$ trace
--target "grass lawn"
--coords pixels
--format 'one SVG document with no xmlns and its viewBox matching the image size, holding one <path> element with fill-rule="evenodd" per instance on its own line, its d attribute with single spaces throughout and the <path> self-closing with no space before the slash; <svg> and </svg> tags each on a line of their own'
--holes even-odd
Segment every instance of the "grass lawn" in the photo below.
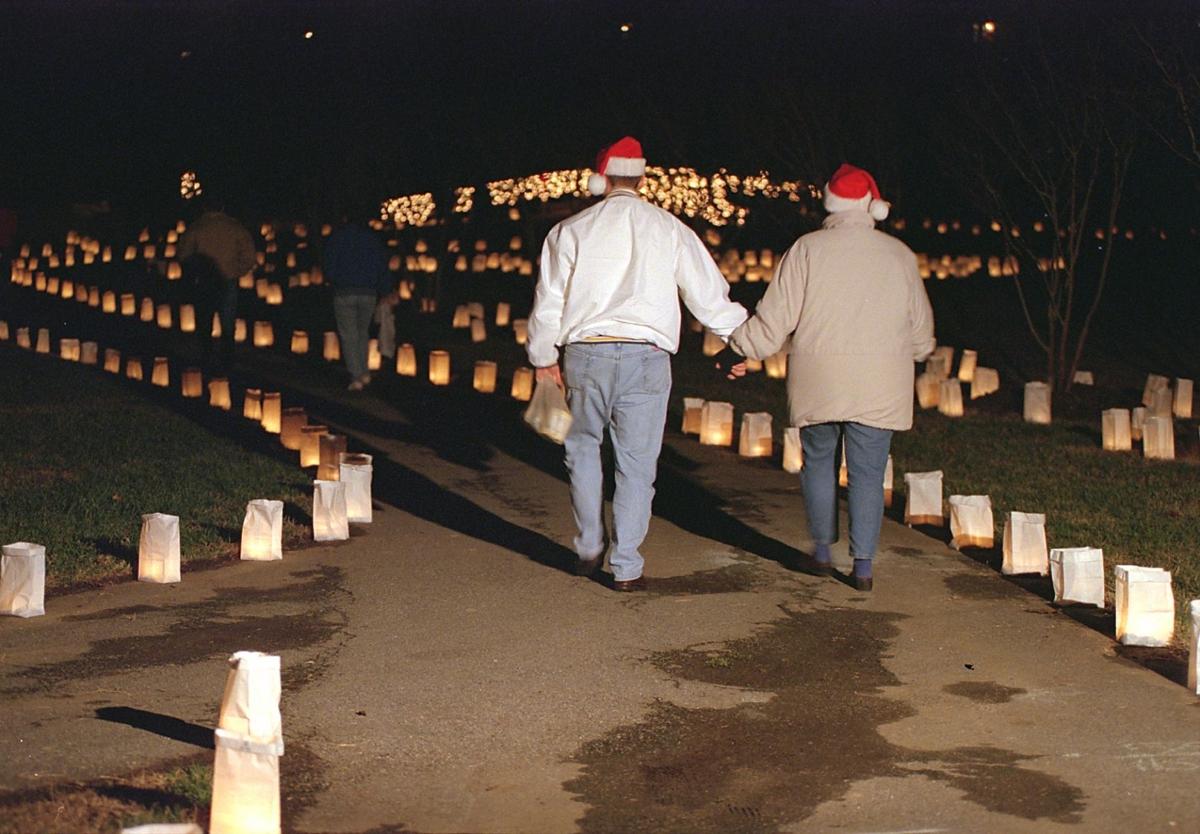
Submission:
<svg viewBox="0 0 1200 834">
<path fill-rule="evenodd" d="M 180 516 L 182 558 L 185 564 L 237 557 L 246 502 L 254 498 L 275 498 L 300 507 L 308 507 L 309 480 L 298 466 L 261 454 L 237 441 L 240 434 L 257 430 L 196 401 L 170 409 L 148 394 L 149 383 L 133 383 L 101 371 L 16 349 L 11 342 L 0 344 L 0 477 L 0 539 L 5 542 L 30 541 L 47 546 L 47 584 L 49 588 L 130 575 L 136 559 L 142 513 L 163 512 Z M 310 537 L 305 526 L 285 518 L 284 547 Z"/>
<path fill-rule="evenodd" d="M 1100 447 L 1100 406 L 1095 407 L 1095 420 L 1057 416 L 1050 427 L 1024 423 L 1017 404 L 1002 392 L 966 405 L 966 417 L 955 419 L 918 409 L 912 431 L 895 434 L 892 447 L 895 475 L 894 517 L 903 517 L 904 473 L 942 469 L 944 494 L 985 494 L 991 497 L 995 517 L 997 553 L 990 554 L 997 563 L 1005 510 L 1045 513 L 1049 547 L 1090 546 L 1103 548 L 1111 602 L 1112 566 L 1127 563 L 1166 568 L 1172 572 L 1177 616 L 1182 624 L 1188 600 L 1200 597 L 1200 467 L 1197 452 L 1197 421 L 1176 421 L 1178 461 L 1144 461 L 1136 442 L 1133 453 L 1104 452 Z M 739 383 L 727 383 L 697 358 L 698 345 L 687 341 L 676 362 L 671 425 L 677 425 L 684 395 L 735 403 L 735 432 L 745 411 L 772 412 L 777 443 L 787 421 L 784 382 L 753 373 Z M 1089 390 L 1077 395 L 1112 407 L 1132 405 L 1126 392 Z"/>
</svg>

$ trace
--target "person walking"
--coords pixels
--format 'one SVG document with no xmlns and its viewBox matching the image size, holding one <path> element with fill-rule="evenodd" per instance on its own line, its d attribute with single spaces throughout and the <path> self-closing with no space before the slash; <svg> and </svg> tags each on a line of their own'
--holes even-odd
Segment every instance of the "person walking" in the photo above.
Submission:
<svg viewBox="0 0 1200 834">
<path fill-rule="evenodd" d="M 791 425 L 800 427 L 804 461 L 800 476 L 814 552 L 809 568 L 817 574 L 832 575 L 831 545 L 838 540 L 837 489 L 840 447 L 843 443 L 848 473 L 849 547 L 853 562 L 852 585 L 867 592 L 873 588 L 873 565 L 882 523 L 884 474 L 893 432 L 912 428 L 914 362 L 924 360 L 935 348 L 933 313 L 911 249 L 874 226 L 888 216 L 889 204 L 882 200 L 874 178 L 865 170 L 843 163 L 826 184 L 824 204 L 829 213 L 821 229 L 800 237 L 779 261 L 775 275 L 752 317 L 731 334 L 729 344 L 738 354 L 761 360 L 789 346 L 787 391 Z"/>
<path fill-rule="evenodd" d="M 545 239 L 533 309 L 529 319 L 527 353 L 538 379 L 564 384 L 573 421 L 564 443 L 576 533 L 577 574 L 594 576 L 605 555 L 601 447 L 606 430 L 611 438 L 615 468 L 612 537 L 607 553 L 617 591 L 630 591 L 644 588 L 642 544 L 647 533 L 671 382 L 670 354 L 678 351 L 681 325 L 680 296 L 697 319 L 723 338 L 747 317 L 746 309 L 729 299 L 728 286 L 699 238 L 672 214 L 643 200 L 639 193 L 646 165 L 641 144 L 627 136 L 602 151 L 588 183 L 589 192 L 604 199 L 556 225 Z"/>
<path fill-rule="evenodd" d="M 223 204 L 207 194 L 201 215 L 187 229 L 178 244 L 178 257 L 194 291 L 198 336 L 201 348 L 201 363 L 206 369 L 215 368 L 218 372 L 227 373 L 232 366 L 239 277 L 253 270 L 258 261 L 252 235 L 239 221 L 225 213 Z M 220 323 L 219 348 L 216 363 L 212 361 L 211 326 L 215 313 Z"/>
<path fill-rule="evenodd" d="M 370 327 L 380 298 L 393 302 L 394 288 L 388 267 L 389 253 L 374 232 L 364 224 L 345 222 L 331 234 L 324 247 L 323 271 L 334 292 L 334 312 L 344 364 L 351 379 L 347 390 L 360 391 L 373 380 L 367 368 Z"/>
</svg>

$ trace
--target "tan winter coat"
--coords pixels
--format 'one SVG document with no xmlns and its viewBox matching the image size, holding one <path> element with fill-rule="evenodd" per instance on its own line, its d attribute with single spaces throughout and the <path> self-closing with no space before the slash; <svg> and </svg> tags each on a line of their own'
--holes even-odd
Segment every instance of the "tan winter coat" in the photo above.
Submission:
<svg viewBox="0 0 1200 834">
<path fill-rule="evenodd" d="M 925 359 L 935 347 L 932 312 L 912 251 L 900 241 L 874 228 L 874 221 L 866 211 L 851 210 L 829 215 L 822 229 L 800 237 L 781 259 L 775 274 L 754 315 L 732 333 L 729 344 L 743 356 L 762 360 L 788 346 L 788 391 L 790 422 L 796 426 L 839 421 L 855 422 L 882 429 L 901 430 L 911 429 L 914 388 L 914 362 Z"/>
</svg>

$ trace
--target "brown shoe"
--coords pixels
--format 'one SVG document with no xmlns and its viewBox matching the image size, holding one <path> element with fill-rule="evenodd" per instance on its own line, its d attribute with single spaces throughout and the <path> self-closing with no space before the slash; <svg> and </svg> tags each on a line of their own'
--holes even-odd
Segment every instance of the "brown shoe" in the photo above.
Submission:
<svg viewBox="0 0 1200 834">
<path fill-rule="evenodd" d="M 601 556 L 590 559 L 577 559 L 573 569 L 574 574 L 578 576 L 593 577 L 599 569 L 603 560 Z"/>
<path fill-rule="evenodd" d="M 637 578 L 629 580 L 613 580 L 613 590 L 619 592 L 627 592 L 644 591 L 646 588 L 646 581 L 644 575 Z"/>
<path fill-rule="evenodd" d="M 869 592 L 873 590 L 873 577 L 861 577 L 851 574 L 850 579 L 855 590 L 865 592 Z"/>
</svg>

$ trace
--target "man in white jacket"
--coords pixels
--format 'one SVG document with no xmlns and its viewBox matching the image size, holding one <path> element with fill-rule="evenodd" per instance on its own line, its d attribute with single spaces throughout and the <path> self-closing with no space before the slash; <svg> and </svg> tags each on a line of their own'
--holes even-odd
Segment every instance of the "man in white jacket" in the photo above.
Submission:
<svg viewBox="0 0 1200 834">
<path fill-rule="evenodd" d="M 901 242 L 874 227 L 890 210 L 869 172 L 844 163 L 825 188 L 825 207 L 830 213 L 820 230 L 803 235 L 785 254 L 753 317 L 731 334 L 730 346 L 744 356 L 762 359 L 789 345 L 788 388 L 790 423 L 800 427 L 804 460 L 801 478 L 817 573 L 831 573 L 830 545 L 838 539 L 837 504 L 838 446 L 844 444 L 848 472 L 849 544 L 854 563 L 853 584 L 860 590 L 872 590 L 873 561 L 880 533 L 883 508 L 883 481 L 892 432 L 911 429 L 915 362 L 925 359 L 935 347 L 932 311 L 912 251 Z"/>
<path fill-rule="evenodd" d="M 697 319 L 723 338 L 747 318 L 746 310 L 728 298 L 728 287 L 703 244 L 691 230 L 670 213 L 646 202 L 638 193 L 646 165 L 639 142 L 626 136 L 602 152 L 588 184 L 590 192 L 605 199 L 555 226 L 546 238 L 528 333 L 527 352 L 540 380 L 565 381 L 573 422 L 564 444 L 577 534 L 574 540 L 578 574 L 593 575 L 603 560 L 605 544 L 601 447 L 606 429 L 610 433 L 615 463 L 614 523 L 608 555 L 616 590 L 627 591 L 644 587 L 641 545 L 647 533 L 671 382 L 670 355 L 678 350 L 681 324 L 679 296 Z"/>
</svg>

